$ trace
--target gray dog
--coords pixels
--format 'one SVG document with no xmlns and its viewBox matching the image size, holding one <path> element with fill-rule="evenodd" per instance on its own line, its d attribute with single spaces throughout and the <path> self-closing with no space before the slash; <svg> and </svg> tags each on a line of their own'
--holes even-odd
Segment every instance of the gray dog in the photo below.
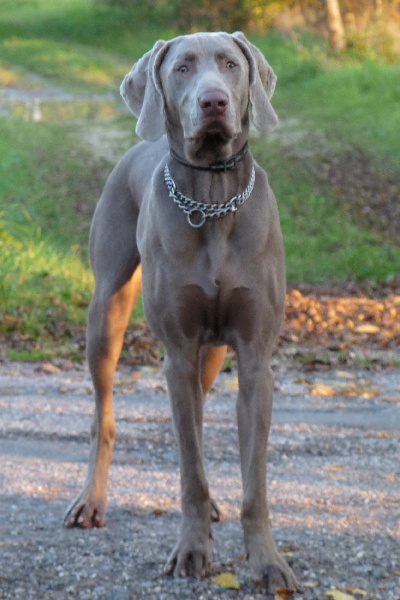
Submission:
<svg viewBox="0 0 400 600">
<path fill-rule="evenodd" d="M 130 314 L 142 286 L 145 315 L 152 329 L 166 348 L 165 367 L 180 455 L 182 508 L 183 518 L 179 540 L 167 563 L 165 572 L 178 576 L 204 577 L 212 555 L 211 519 L 216 510 L 211 500 L 203 464 L 202 441 L 203 404 L 207 393 L 224 359 L 227 345 L 233 347 L 238 356 L 239 386 L 237 413 L 243 487 L 242 523 L 251 576 L 268 594 L 279 588 L 299 589 L 295 577 L 276 549 L 270 529 L 266 492 L 267 439 L 270 428 L 274 379 L 269 363 L 283 317 L 285 298 L 284 252 L 276 202 L 265 174 L 247 149 L 250 105 L 255 128 L 268 133 L 278 122 L 270 101 L 277 77 L 261 53 L 242 34 L 200 33 L 157 42 L 153 49 L 137 62 L 122 83 L 121 92 L 126 104 L 138 118 L 137 133 L 145 140 L 128 151 L 112 172 L 95 211 L 90 238 L 90 253 L 96 285 L 89 313 L 87 341 L 89 364 L 94 385 L 96 403 L 88 475 L 82 492 L 71 505 L 64 520 L 67 526 L 91 527 L 104 525 L 107 500 L 107 478 L 116 431 L 112 405 L 113 378 Z"/>
</svg>

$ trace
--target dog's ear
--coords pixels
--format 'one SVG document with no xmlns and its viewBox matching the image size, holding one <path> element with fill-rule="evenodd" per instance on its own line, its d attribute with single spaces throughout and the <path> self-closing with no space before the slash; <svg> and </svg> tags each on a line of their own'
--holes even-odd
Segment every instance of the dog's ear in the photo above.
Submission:
<svg viewBox="0 0 400 600">
<path fill-rule="evenodd" d="M 277 78 L 274 72 L 261 52 L 252 44 L 247 39 L 242 32 L 235 32 L 233 35 L 234 40 L 239 46 L 249 62 L 250 72 L 250 80 L 249 97 L 252 107 L 253 121 L 256 128 L 262 132 L 269 132 L 278 124 L 278 117 L 271 104 L 270 100 L 274 92 Z"/>
<path fill-rule="evenodd" d="M 129 109 L 138 119 L 136 130 L 137 134 L 143 139 L 149 141 L 155 141 L 161 137 L 165 131 L 164 100 L 162 90 L 159 83 L 158 76 L 159 67 L 169 46 L 167 42 L 160 40 L 154 45 L 153 49 L 148 52 L 135 64 L 130 72 L 125 77 L 121 85 L 120 90 L 121 95 Z"/>
</svg>

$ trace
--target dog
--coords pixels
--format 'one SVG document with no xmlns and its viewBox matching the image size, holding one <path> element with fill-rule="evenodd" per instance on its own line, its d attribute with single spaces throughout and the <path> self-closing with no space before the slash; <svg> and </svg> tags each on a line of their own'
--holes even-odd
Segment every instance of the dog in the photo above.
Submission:
<svg viewBox="0 0 400 600">
<path fill-rule="evenodd" d="M 159 42 L 135 64 L 120 86 L 123 99 L 137 118 L 137 134 L 144 140 L 129 150 L 112 171 L 94 214 L 90 236 L 90 256 L 95 279 L 95 289 L 88 316 L 87 355 L 95 392 L 95 411 L 88 473 L 84 488 L 68 509 L 65 519 L 66 526 L 97 527 L 104 525 L 107 500 L 107 479 L 115 436 L 115 424 L 112 406 L 113 378 L 131 312 L 141 289 L 146 320 L 166 348 L 165 368 L 180 456 L 182 525 L 178 541 L 168 561 L 164 572 L 176 576 L 204 577 L 212 556 L 211 520 L 213 508 L 203 464 L 202 447 L 203 408 L 205 397 L 225 358 L 227 345 L 237 353 L 239 386 L 237 413 L 243 493 L 241 519 L 251 578 L 269 594 L 281 587 L 293 592 L 300 588 L 294 575 L 277 550 L 270 530 L 266 489 L 267 443 L 271 420 L 274 379 L 269 363 L 283 319 L 285 299 L 285 268 L 283 244 L 276 201 L 264 170 L 258 165 L 247 147 L 251 117 L 256 130 L 267 133 L 279 122 L 271 103 L 277 76 L 259 50 L 240 32 L 234 34 L 218 33 L 197 33 Z"/>
</svg>

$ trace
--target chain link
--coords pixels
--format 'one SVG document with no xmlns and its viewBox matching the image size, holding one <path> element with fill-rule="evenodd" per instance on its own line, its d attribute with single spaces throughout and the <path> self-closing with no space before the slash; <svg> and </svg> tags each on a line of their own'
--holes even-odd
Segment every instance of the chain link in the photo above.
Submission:
<svg viewBox="0 0 400 600">
<path fill-rule="evenodd" d="M 227 202 L 223 204 L 197 202 L 178 191 L 175 181 L 172 178 L 169 171 L 168 165 L 165 165 L 164 172 L 164 179 L 168 189 L 170 198 L 179 206 L 187 216 L 188 222 L 191 226 L 197 228 L 202 226 L 208 220 L 217 219 L 225 216 L 229 213 L 235 213 L 239 207 L 249 198 L 253 190 L 255 181 L 255 170 L 253 166 L 252 169 L 250 180 L 246 188 L 239 194 L 233 197 Z"/>
</svg>

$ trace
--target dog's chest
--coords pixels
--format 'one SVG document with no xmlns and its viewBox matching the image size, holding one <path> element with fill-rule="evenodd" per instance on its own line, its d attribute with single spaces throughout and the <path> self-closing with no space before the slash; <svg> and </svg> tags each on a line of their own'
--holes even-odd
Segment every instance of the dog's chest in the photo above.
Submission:
<svg viewBox="0 0 400 600">
<path fill-rule="evenodd" d="M 257 314 L 255 298 L 250 289 L 238 286 L 228 290 L 220 289 L 216 281 L 217 291 L 214 296 L 209 296 L 203 288 L 195 284 L 189 284 L 181 287 L 177 295 L 177 316 L 180 329 L 187 338 L 200 338 L 203 343 L 231 343 L 238 333 L 242 339 L 249 339 L 253 337 L 258 317 Z"/>
</svg>

